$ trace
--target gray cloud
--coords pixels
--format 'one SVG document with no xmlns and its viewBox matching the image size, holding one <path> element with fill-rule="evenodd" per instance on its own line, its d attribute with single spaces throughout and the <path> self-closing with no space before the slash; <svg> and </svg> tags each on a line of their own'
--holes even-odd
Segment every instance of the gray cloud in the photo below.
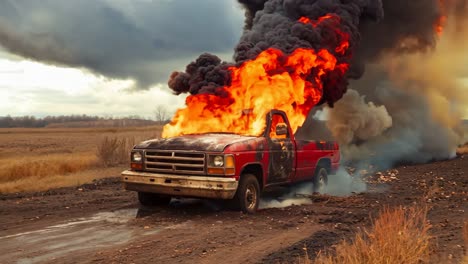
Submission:
<svg viewBox="0 0 468 264">
<path fill-rule="evenodd" d="M 166 82 L 171 71 L 180 66 L 179 62 L 191 59 L 202 52 L 224 53 L 231 51 L 240 36 L 243 18 L 242 12 L 233 2 L 214 0 L 191 1 L 187 0 L 130 1 L 126 0 L 94 0 L 72 1 L 50 0 L 37 1 L 33 0 L 0 2 L 0 45 L 10 52 L 28 58 L 53 64 L 60 64 L 75 67 L 83 67 L 110 77 L 135 79 L 142 88 L 158 82 Z"/>
</svg>

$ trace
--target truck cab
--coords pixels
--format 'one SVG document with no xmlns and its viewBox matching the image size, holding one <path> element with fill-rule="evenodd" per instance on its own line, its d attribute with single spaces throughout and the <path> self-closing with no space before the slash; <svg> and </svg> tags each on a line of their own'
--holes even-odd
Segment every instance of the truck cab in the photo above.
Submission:
<svg viewBox="0 0 468 264">
<path fill-rule="evenodd" d="M 146 205 L 164 204 L 169 203 L 171 197 L 190 197 L 228 200 L 238 208 L 247 213 L 254 213 L 258 207 L 261 193 L 268 188 L 277 185 L 286 185 L 303 181 L 310 181 L 314 183 L 313 192 L 322 192 L 327 183 L 328 175 L 333 174 L 338 169 L 340 156 L 337 142 L 296 140 L 291 130 L 287 116 L 282 110 L 272 110 L 266 116 L 266 126 L 262 136 L 251 136 L 221 133 L 194 134 L 162 139 L 155 139 L 142 142 L 136 145 L 131 152 L 131 158 L 130 169 L 122 172 L 122 180 L 125 189 L 138 192 L 138 197 L 141 204 Z"/>
</svg>

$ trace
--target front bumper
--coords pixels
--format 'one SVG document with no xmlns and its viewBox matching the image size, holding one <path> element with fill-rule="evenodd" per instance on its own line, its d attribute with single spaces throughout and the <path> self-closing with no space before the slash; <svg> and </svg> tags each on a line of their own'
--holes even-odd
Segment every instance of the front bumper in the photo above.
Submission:
<svg viewBox="0 0 468 264">
<path fill-rule="evenodd" d="M 163 194 L 174 196 L 207 198 L 224 199 L 232 199 L 236 192 L 239 183 L 234 178 L 218 177 L 193 176 L 181 175 L 174 175 L 153 173 L 141 172 L 127 170 L 122 172 L 122 180 L 125 190 Z"/>
</svg>

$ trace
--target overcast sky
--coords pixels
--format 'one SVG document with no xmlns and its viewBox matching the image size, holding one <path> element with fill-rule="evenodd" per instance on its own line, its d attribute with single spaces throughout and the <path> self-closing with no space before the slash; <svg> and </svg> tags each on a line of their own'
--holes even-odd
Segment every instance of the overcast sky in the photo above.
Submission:
<svg viewBox="0 0 468 264">
<path fill-rule="evenodd" d="M 20 0 L 0 0 L 0 116 L 10 115 L 14 116 L 29 115 L 35 116 L 81 114 L 108 116 L 119 116 L 138 115 L 151 118 L 157 105 L 164 105 L 172 113 L 184 104 L 184 97 L 172 95 L 167 86 L 168 77 L 173 70 L 183 70 L 188 63 L 204 52 L 213 53 L 226 60 L 230 60 L 236 43 L 241 34 L 243 25 L 243 12 L 235 0 Z"/>
<path fill-rule="evenodd" d="M 240 36 L 243 24 L 243 12 L 234 0 L 88 0 L 73 1 L 52 0 L 1 0 L 0 5 L 0 116 L 82 114 L 110 116 L 140 115 L 150 117 L 157 105 L 166 105 L 171 112 L 182 106 L 185 98 L 172 95 L 166 84 L 170 73 L 175 70 L 183 70 L 187 64 L 203 52 L 213 53 L 227 60 L 231 58 L 233 48 Z"/>
</svg>

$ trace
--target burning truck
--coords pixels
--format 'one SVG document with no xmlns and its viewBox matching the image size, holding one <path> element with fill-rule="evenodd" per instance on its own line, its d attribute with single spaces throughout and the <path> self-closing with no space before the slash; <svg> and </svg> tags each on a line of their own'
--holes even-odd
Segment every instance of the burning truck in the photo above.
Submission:
<svg viewBox="0 0 468 264">
<path fill-rule="evenodd" d="M 131 153 L 131 169 L 122 173 L 124 185 L 127 190 L 137 191 L 140 203 L 144 205 L 165 204 L 169 203 L 171 197 L 194 197 L 230 200 L 236 207 L 247 213 L 253 213 L 258 208 L 261 192 L 271 187 L 279 185 L 287 185 L 302 181 L 313 181 L 313 191 L 322 192 L 326 186 L 329 174 L 333 174 L 339 168 L 340 153 L 336 142 L 327 142 L 296 140 L 285 112 L 277 110 L 271 110 L 266 116 L 266 128 L 259 136 L 229 133 L 218 133 L 194 134 L 168 138 L 145 141 L 135 146 Z"/>
<path fill-rule="evenodd" d="M 189 64 L 183 72 L 172 72 L 168 84 L 175 94 L 188 94 L 185 107 L 178 110 L 170 123 L 163 128 L 162 139 L 146 141 L 136 145 L 131 154 L 131 169 L 123 172 L 122 177 L 126 189 L 136 191 L 142 204 L 167 203 L 172 196 L 204 197 L 231 200 L 242 210 L 250 213 L 257 210 L 260 192 L 271 186 L 307 180 L 314 181 L 315 191 L 320 190 L 327 181 L 327 177 L 337 169 L 340 159 L 338 143 L 330 141 L 317 141 L 311 133 L 306 140 L 297 140 L 294 135 L 309 118 L 311 110 L 320 105 L 327 105 L 330 113 L 327 126 L 348 158 L 353 157 L 377 156 L 390 162 L 417 157 L 416 162 L 449 157 L 459 139 L 454 119 L 459 117 L 462 101 L 459 93 L 443 92 L 430 86 L 435 82 L 427 82 L 427 74 L 413 74 L 412 58 L 403 55 L 427 51 L 434 47 L 446 24 L 448 10 L 454 10 L 456 20 L 463 18 L 457 10 L 465 10 L 466 0 L 432 0 L 402 1 L 386 0 L 239 0 L 245 9 L 246 18 L 243 35 L 235 48 L 233 62 L 225 62 L 214 55 L 205 53 Z M 373 80 L 359 89 L 375 101 L 366 103 L 355 89 L 346 94 L 350 79 L 359 79 L 363 75 L 366 63 L 382 63 L 381 65 L 372 64 L 368 72 L 380 71 Z M 451 107 L 446 112 L 450 119 L 430 107 Z M 431 61 L 431 55 L 413 59 L 418 66 L 420 60 Z M 435 140 L 427 136 L 427 129 L 434 131 Z M 399 75 L 394 86 L 391 79 L 396 71 Z M 449 143 L 434 144 L 445 138 Z M 456 90 L 458 86 L 454 84 L 446 88 Z"/>
</svg>

